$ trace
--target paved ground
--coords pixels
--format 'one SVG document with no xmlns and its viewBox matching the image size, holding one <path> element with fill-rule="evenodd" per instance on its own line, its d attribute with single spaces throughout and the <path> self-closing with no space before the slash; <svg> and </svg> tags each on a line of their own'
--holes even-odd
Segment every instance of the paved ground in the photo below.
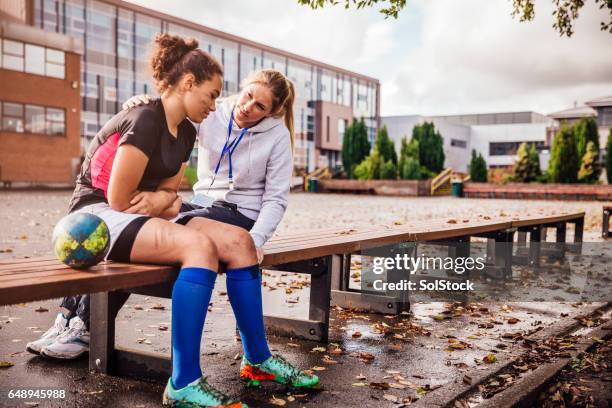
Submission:
<svg viewBox="0 0 612 408">
<path fill-rule="evenodd" d="M 473 379 L 494 369 L 482 358 L 491 353 L 501 362 L 509 361 L 525 351 L 519 344 L 502 336 L 508 333 L 526 333 L 549 330 L 553 332 L 560 323 L 588 313 L 600 305 L 584 302 L 547 302 L 500 304 L 474 303 L 465 306 L 442 303 L 415 304 L 411 315 L 391 316 L 356 314 L 337 309 L 332 313 L 331 345 L 271 337 L 271 346 L 302 367 L 315 369 L 322 379 L 323 388 L 307 393 L 290 395 L 280 386 L 268 385 L 260 392 L 246 392 L 237 380 L 238 369 L 236 357 L 241 351 L 241 345 L 235 341 L 233 316 L 225 295 L 224 280 L 222 276 L 218 283 L 203 336 L 202 365 L 214 384 L 234 396 L 239 396 L 254 406 L 319 406 L 323 407 L 390 406 L 421 399 L 431 393 L 441 393 L 462 381 L 467 372 Z M 0 370 L 0 406 L 81 407 L 159 407 L 163 384 L 89 374 L 86 359 L 64 364 L 43 360 L 24 351 L 25 343 L 47 329 L 55 315 L 57 300 L 0 307 L 0 360 L 14 365 Z M 394 198 L 365 196 L 292 194 L 290 206 L 279 232 L 335 226 L 348 228 L 371 224 L 391 225 L 396 222 L 443 217 L 469 218 L 479 214 L 557 212 L 563 210 L 587 210 L 585 241 L 599 241 L 601 202 L 560 202 L 434 198 Z M 70 192 L 5 192 L 0 194 L 0 259 L 50 255 L 50 239 L 53 226 L 62 215 Z M 121 346 L 169 354 L 170 332 L 158 329 L 170 323 L 170 301 L 133 295 L 118 316 L 117 343 Z M 296 289 L 290 298 L 299 298 L 299 303 L 289 303 L 283 290 L 272 290 L 264 288 L 264 310 L 282 315 L 305 316 L 309 297 L 308 289 Z M 63 400 L 7 400 L 9 389 L 64 389 L 68 396 Z M 305 277 L 270 275 L 265 277 L 270 285 L 281 288 Z"/>
</svg>

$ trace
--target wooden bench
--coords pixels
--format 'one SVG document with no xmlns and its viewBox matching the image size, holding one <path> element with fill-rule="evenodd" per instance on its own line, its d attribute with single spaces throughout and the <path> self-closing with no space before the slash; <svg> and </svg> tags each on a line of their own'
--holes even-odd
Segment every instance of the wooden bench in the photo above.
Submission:
<svg viewBox="0 0 612 408">
<path fill-rule="evenodd" d="M 514 235 L 517 230 L 528 232 L 532 242 L 541 242 L 541 228 L 557 227 L 557 240 L 564 243 L 566 237 L 561 235 L 567 223 L 576 223 L 575 241 L 581 239 L 584 216 L 583 212 L 553 216 L 527 217 L 513 220 L 508 217 L 465 222 L 456 220 L 422 221 L 391 227 L 364 227 L 357 229 L 329 229 L 289 234 L 271 239 L 265 246 L 266 254 L 261 266 L 267 268 L 311 275 L 309 314 L 307 319 L 265 316 L 266 328 L 270 333 L 326 342 L 328 338 L 330 303 L 361 308 L 388 314 L 408 310 L 410 305 L 407 297 L 393 297 L 349 288 L 350 272 L 350 256 L 373 248 L 407 242 L 444 243 L 450 256 L 469 256 L 471 237 L 484 237 L 497 244 L 505 243 L 490 254 L 491 267 L 501 278 L 511 275 Z M 178 272 L 176 267 L 167 266 L 103 263 L 85 271 L 70 269 L 53 258 L 0 260 L 0 305 L 4 305 L 92 292 L 90 326 L 91 338 L 89 358 L 90 369 L 104 373 L 123 374 L 140 377 L 162 379 L 169 374 L 172 362 L 166 357 L 115 346 L 115 318 L 131 293 L 157 297 L 170 298 L 173 283 Z M 390 275 L 387 280 L 396 281 L 406 276 Z M 540 255 L 534 250 L 531 257 Z"/>
<path fill-rule="evenodd" d="M 604 238 L 608 238 L 612 236 L 612 232 L 610 229 L 610 220 L 612 212 L 612 206 L 603 206 L 602 230 L 602 237 Z"/>
</svg>

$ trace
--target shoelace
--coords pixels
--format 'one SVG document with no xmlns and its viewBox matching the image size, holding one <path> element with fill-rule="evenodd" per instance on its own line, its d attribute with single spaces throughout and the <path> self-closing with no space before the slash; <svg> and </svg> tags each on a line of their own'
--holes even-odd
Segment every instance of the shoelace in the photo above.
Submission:
<svg viewBox="0 0 612 408">
<path fill-rule="evenodd" d="M 274 355 L 273 357 L 278 363 L 281 367 L 285 368 L 290 372 L 289 376 L 292 380 L 293 379 L 297 378 L 301 373 L 300 371 L 295 368 L 292 364 L 288 362 L 285 358 L 280 355 Z"/>
<path fill-rule="evenodd" d="M 224 404 L 231 401 L 230 397 L 214 387 L 208 383 L 206 378 L 200 378 L 198 385 L 200 389 L 204 392 L 210 394 L 214 398 L 220 401 L 220 403 Z"/>
<path fill-rule="evenodd" d="M 58 336 L 58 340 L 62 339 L 62 340 L 73 336 L 76 337 L 81 335 L 84 331 L 82 328 L 70 327 L 69 327 Z"/>
</svg>

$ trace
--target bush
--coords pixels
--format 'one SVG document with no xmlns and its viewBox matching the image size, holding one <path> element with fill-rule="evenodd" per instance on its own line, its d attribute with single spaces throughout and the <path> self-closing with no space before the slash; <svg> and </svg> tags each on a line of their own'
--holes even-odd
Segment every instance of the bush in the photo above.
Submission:
<svg viewBox="0 0 612 408">
<path fill-rule="evenodd" d="M 375 147 L 370 155 L 363 160 L 359 165 L 357 165 L 354 171 L 354 176 L 359 180 L 374 180 L 380 178 L 380 174 L 381 162 L 380 155 L 377 148 Z"/>
<path fill-rule="evenodd" d="M 388 161 L 392 161 L 394 165 L 397 165 L 397 154 L 395 149 L 394 142 L 390 138 L 386 126 L 383 126 L 378 132 L 375 144 L 375 146 L 378 150 L 382 161 L 384 162 Z"/>
<path fill-rule="evenodd" d="M 388 160 L 384 162 L 382 162 L 380 168 L 379 179 L 384 180 L 396 180 L 397 178 L 397 167 L 393 162 L 392 160 Z"/>
<path fill-rule="evenodd" d="M 443 169 L 445 157 L 443 147 L 443 139 L 439 132 L 436 131 L 433 123 L 426 122 L 421 125 L 414 126 L 412 134 L 412 139 L 418 141 L 419 153 L 419 160 L 420 164 L 435 173 L 439 173 Z"/>
<path fill-rule="evenodd" d="M 400 178 L 406 180 L 418 180 L 422 179 L 421 167 L 417 158 L 407 157 L 402 162 L 400 169 Z"/>
<path fill-rule="evenodd" d="M 598 182 L 601 171 L 598 159 L 598 151 L 592 141 L 589 141 L 587 145 L 586 151 L 584 155 L 580 169 L 578 173 L 578 179 L 580 182 L 593 184 Z"/>
<path fill-rule="evenodd" d="M 359 164 L 369 155 L 371 147 L 367 135 L 367 130 L 363 117 L 360 121 L 354 120 L 352 124 L 346 128 L 343 138 L 342 151 L 342 161 L 345 172 L 350 179 L 353 176 L 355 167 Z"/>
<path fill-rule="evenodd" d="M 596 150 L 598 153 L 600 148 L 599 143 L 599 136 L 597 123 L 595 119 L 591 117 L 589 118 L 583 118 L 574 124 L 573 128 L 573 132 L 576 142 L 576 146 L 578 157 L 581 161 L 587 151 L 587 146 L 589 142 L 593 142 Z"/>
<path fill-rule="evenodd" d="M 539 155 L 534 145 L 523 142 L 520 146 L 517 153 L 517 159 L 514 165 L 514 180 L 521 182 L 531 182 L 536 180 L 541 174 Z"/>
<path fill-rule="evenodd" d="M 551 182 L 558 183 L 576 183 L 580 160 L 578 156 L 575 139 L 571 128 L 564 124 L 555 136 L 553 140 L 551 151 L 551 156 L 548 170 Z"/>
<path fill-rule="evenodd" d="M 487 182 L 488 178 L 488 174 L 486 161 L 480 153 L 477 153 L 473 148 L 471 158 L 469 169 L 471 181 L 478 182 Z"/>
</svg>

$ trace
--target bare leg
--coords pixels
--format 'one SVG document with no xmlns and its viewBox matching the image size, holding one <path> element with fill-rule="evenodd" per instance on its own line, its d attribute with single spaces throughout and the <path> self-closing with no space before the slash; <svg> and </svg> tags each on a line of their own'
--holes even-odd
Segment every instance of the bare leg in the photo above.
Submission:
<svg viewBox="0 0 612 408">
<path fill-rule="evenodd" d="M 208 236 L 194 229 L 172 223 L 162 219 L 153 218 L 144 224 L 137 236 L 132 249 L 130 258 L 131 262 L 138 262 L 158 264 L 179 264 L 184 267 L 197 267 L 204 268 L 214 271 L 218 270 L 218 261 L 216 245 Z"/>
<path fill-rule="evenodd" d="M 257 264 L 257 257 L 254 243 L 249 233 L 242 228 L 216 221 L 200 217 L 195 217 L 189 221 L 185 226 L 207 236 L 216 245 L 218 256 L 220 261 L 226 264 L 228 269 L 240 268 Z"/>
</svg>

